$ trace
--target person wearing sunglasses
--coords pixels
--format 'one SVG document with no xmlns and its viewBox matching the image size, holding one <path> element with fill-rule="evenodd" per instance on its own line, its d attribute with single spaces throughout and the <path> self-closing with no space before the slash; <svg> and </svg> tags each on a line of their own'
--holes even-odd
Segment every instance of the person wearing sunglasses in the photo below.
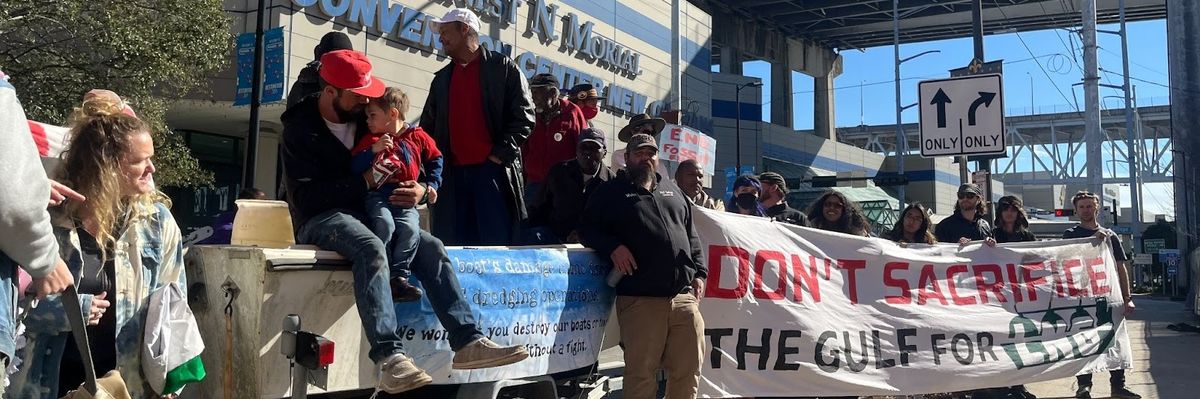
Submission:
<svg viewBox="0 0 1200 399">
<path fill-rule="evenodd" d="M 984 240 L 992 236 L 992 229 L 986 218 L 986 210 L 983 199 L 983 193 L 976 184 L 967 183 L 960 186 L 958 190 L 958 199 L 954 213 L 936 225 L 935 230 L 935 236 L 938 242 L 966 244 L 971 241 Z"/>
</svg>

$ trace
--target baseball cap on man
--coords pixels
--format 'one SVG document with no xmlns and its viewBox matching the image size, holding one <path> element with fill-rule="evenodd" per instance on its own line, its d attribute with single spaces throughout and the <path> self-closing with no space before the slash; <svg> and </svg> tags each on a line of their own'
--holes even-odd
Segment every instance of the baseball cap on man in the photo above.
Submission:
<svg viewBox="0 0 1200 399">
<path fill-rule="evenodd" d="M 481 23 L 479 17 L 471 10 L 463 8 L 450 9 L 442 18 L 430 18 L 429 22 L 433 24 L 435 29 L 441 24 L 455 22 L 460 22 L 471 28 L 473 32 L 478 33 L 481 31 Z"/>
<path fill-rule="evenodd" d="M 590 127 L 580 131 L 579 141 L 580 143 L 591 142 L 598 144 L 602 148 L 606 148 L 606 135 L 600 128 Z"/>
<path fill-rule="evenodd" d="M 598 90 L 591 84 L 587 83 L 579 84 L 571 88 L 568 92 L 569 99 L 576 101 L 581 101 L 589 99 L 593 99 L 602 100 L 606 98 L 599 96 Z"/>
<path fill-rule="evenodd" d="M 633 151 L 643 147 L 650 147 L 657 150 L 658 146 L 655 138 L 650 135 L 642 133 L 631 136 L 627 142 L 627 151 Z"/>
<path fill-rule="evenodd" d="M 529 87 L 533 88 L 538 87 L 551 87 L 555 88 L 559 87 L 559 83 L 557 78 L 553 74 L 547 73 L 544 73 L 533 76 L 529 81 Z"/>
<path fill-rule="evenodd" d="M 327 53 L 320 58 L 321 66 L 319 73 L 324 81 L 336 88 L 347 90 L 371 98 L 377 98 L 383 95 L 387 86 L 379 79 L 371 74 L 372 66 L 365 54 L 352 50 L 336 50 Z"/>
</svg>

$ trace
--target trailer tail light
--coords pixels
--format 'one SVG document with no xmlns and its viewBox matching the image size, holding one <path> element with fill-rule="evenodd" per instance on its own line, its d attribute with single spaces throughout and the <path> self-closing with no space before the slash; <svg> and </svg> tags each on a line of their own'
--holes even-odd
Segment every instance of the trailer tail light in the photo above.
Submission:
<svg viewBox="0 0 1200 399">
<path fill-rule="evenodd" d="M 299 331 L 296 338 L 297 348 L 295 357 L 298 364 L 306 368 L 314 370 L 327 367 L 334 362 L 335 350 L 335 342 L 324 337 L 307 331 Z"/>
</svg>

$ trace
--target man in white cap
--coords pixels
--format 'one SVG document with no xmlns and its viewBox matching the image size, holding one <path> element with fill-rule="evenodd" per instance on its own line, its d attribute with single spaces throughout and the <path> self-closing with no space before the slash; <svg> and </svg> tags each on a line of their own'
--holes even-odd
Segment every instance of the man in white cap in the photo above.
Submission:
<svg viewBox="0 0 1200 399">
<path fill-rule="evenodd" d="M 521 149 L 534 127 L 534 109 L 526 79 L 515 63 L 504 55 L 481 48 L 479 42 L 480 21 L 474 13 L 465 9 L 452 9 L 441 19 L 430 19 L 439 33 L 443 53 L 451 58 L 451 63 L 435 73 L 419 124 L 434 138 L 446 158 L 439 200 L 433 207 L 436 222 L 432 231 L 451 245 L 511 245 L 527 215 L 523 192 L 523 162 Z"/>
</svg>

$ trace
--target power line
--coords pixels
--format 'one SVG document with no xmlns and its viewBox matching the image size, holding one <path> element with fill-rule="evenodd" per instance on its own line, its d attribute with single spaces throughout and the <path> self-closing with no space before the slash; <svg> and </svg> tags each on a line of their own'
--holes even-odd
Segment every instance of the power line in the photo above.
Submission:
<svg viewBox="0 0 1200 399">
<path fill-rule="evenodd" d="M 1047 78 L 1055 89 L 1069 105 L 1071 102 L 1050 76 L 1043 65 L 1035 59 L 1035 62 L 1043 73 Z M 1014 32 L 1015 35 L 1030 55 L 1030 56 L 1034 56 L 1032 50 L 1024 40 L 1019 32 Z M 993 0 L 996 9 L 1000 11 L 1007 25 L 1011 22 L 1003 8 L 1000 5 L 998 1 Z M 1075 112 L 1079 112 L 1078 106 Z"/>
</svg>

